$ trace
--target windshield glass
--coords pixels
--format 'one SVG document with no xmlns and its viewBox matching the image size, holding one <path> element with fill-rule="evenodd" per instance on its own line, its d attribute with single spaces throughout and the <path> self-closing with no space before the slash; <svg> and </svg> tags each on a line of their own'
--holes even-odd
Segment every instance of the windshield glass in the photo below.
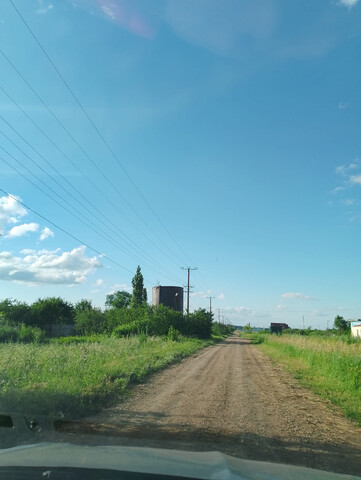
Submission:
<svg viewBox="0 0 361 480">
<path fill-rule="evenodd" d="M 285 2 L 280 0 L 2 0 L 0 16 L 0 448 L 50 441 L 89 445 L 117 445 L 155 447 L 189 451 L 218 451 L 238 458 L 311 467 L 340 473 L 359 474 L 361 462 L 361 309 L 359 305 L 360 162 L 361 4 L 358 0 L 322 0 Z"/>
</svg>

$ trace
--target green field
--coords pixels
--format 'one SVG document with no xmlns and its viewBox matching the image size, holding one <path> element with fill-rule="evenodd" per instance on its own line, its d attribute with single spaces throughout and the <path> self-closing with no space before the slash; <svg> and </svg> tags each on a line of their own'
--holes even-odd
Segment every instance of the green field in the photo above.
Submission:
<svg viewBox="0 0 361 480">
<path fill-rule="evenodd" d="M 260 349 L 274 360 L 288 369 L 299 381 L 302 386 L 309 388 L 319 395 L 329 400 L 334 404 L 340 407 L 347 417 L 355 421 L 361 426 L 361 342 L 354 342 L 350 339 L 336 337 L 328 337 L 289 335 L 266 335 L 254 335 L 254 341 Z"/>
<path fill-rule="evenodd" d="M 130 383 L 139 382 L 149 374 L 186 356 L 216 341 L 182 338 L 178 341 L 171 341 L 165 338 L 141 335 L 128 338 L 97 337 L 84 341 L 77 340 L 72 343 L 62 343 L 62 339 L 51 344 L 32 344 L 10 343 L 0 344 L 0 412 L 15 411 L 20 412 L 69 416 L 73 418 L 94 412 L 116 401 L 126 390 Z"/>
</svg>

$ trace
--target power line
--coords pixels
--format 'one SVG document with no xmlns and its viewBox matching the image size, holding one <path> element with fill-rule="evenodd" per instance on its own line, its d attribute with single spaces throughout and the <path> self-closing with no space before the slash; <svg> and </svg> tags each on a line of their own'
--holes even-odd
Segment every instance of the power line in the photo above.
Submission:
<svg viewBox="0 0 361 480">
<path fill-rule="evenodd" d="M 84 155 L 91 163 L 95 167 L 98 172 L 107 182 L 120 197 L 122 200 L 133 212 L 141 221 L 178 261 L 182 264 L 182 261 L 169 247 L 147 223 L 139 213 L 134 208 L 128 200 L 122 195 L 114 184 L 104 173 L 98 166 L 91 156 L 88 153 L 80 144 L 60 120 L 57 116 L 25 78 L 1 48 L 0 47 L 0 52 L 6 60 L 45 108 L 67 134 Z M 16 103 L 5 91 L 1 86 L 0 88 L 16 105 Z M 151 240 L 140 230 L 143 235 L 156 246 L 156 244 Z M 128 219 L 134 226 L 136 225 Z M 162 251 L 163 255 L 164 251 Z"/>
<path fill-rule="evenodd" d="M 96 249 L 80 239 L 72 234 L 49 219 L 36 211 L 14 196 L 4 190 L 0 188 L 0 191 L 9 197 L 13 199 L 18 203 L 33 213 L 47 222 L 51 225 L 85 246 L 94 252 L 98 255 L 108 260 L 129 273 L 133 274 L 134 273 L 119 263 L 103 253 L 100 252 Z M 151 284 L 148 280 L 144 280 L 148 283 Z"/>
<path fill-rule="evenodd" d="M 185 256 L 193 263 L 187 254 L 164 224 L 145 196 L 129 174 L 103 135 L 84 108 L 71 88 L 63 76 L 42 45 L 21 13 L 15 5 L 13 0 L 9 0 L 15 10 L 19 16 L 33 38 L 59 77 L 66 88 L 94 129 L 106 147 L 118 164 L 128 179 L 151 211 L 165 230 Z"/>
<path fill-rule="evenodd" d="M 86 176 L 70 158 L 55 143 L 27 113 L 4 89 L 0 84 L 0 89 L 17 107 L 39 131 L 43 134 L 62 155 L 76 168 L 79 173 L 89 181 L 93 188 L 95 188 L 122 216 L 135 228 L 154 246 L 162 252 L 162 254 L 174 262 L 174 260 L 165 252 L 135 224 L 125 215 L 119 210 L 118 206 L 114 204 L 94 182 L 92 182 L 90 178 Z M 117 228 L 132 244 L 136 245 L 132 240 L 117 227 Z M 33 90 L 23 77 L 21 77 L 29 87 Z M 46 107 L 53 116 L 56 115 L 47 107 Z M 57 119 L 60 125 L 62 126 L 62 123 Z M 66 132 L 68 133 L 67 129 L 63 127 Z M 0 48 L 0 53 L 4 54 Z M 15 68 L 11 62 L 9 63 Z M 35 95 L 37 95 L 35 91 Z"/>
<path fill-rule="evenodd" d="M 38 189 L 44 194 L 82 223 L 85 225 L 99 236 L 124 252 L 131 256 L 136 260 L 139 261 L 135 256 L 124 251 L 124 247 L 122 247 L 119 243 L 112 240 L 106 235 L 100 233 L 101 230 L 95 225 L 96 229 L 87 223 L 89 220 L 56 192 L 44 182 L 21 162 L 8 152 L 7 150 L 0 146 L 1 149 L 23 167 L 28 173 L 34 177 L 62 200 L 66 203 L 83 217 L 87 220 L 85 221 L 77 215 L 72 212 L 66 207 L 44 190 L 38 185 L 32 181 L 25 175 L 15 168 L 12 164 L 8 162 L 1 156 L 0 159 L 17 173 Z M 159 273 L 150 266 L 146 264 L 147 268 L 156 272 Z"/>
<path fill-rule="evenodd" d="M 64 188 L 57 180 L 48 174 L 45 170 L 10 139 L 1 129 L 0 132 L 7 140 L 33 163 L 55 183 L 84 208 L 89 214 L 93 216 L 113 234 L 121 240 L 129 245 L 130 242 L 128 242 L 110 228 L 104 221 L 91 211 L 71 193 Z M 75 187 L 38 151 L 15 129 L 0 114 L 0 118 L 42 159 L 68 184 L 76 191 Z M 164 271 L 167 278 L 171 275 L 173 279 L 175 276 L 161 265 L 156 263 L 146 252 L 142 253 L 141 249 L 134 244 L 137 249 L 141 251 L 137 254 L 149 260 L 154 266 Z M 140 259 L 137 257 L 124 246 L 120 246 L 117 241 L 118 248 L 121 248 L 123 252 L 138 261 Z M 115 228 L 119 229 L 90 202 L 83 195 L 78 192 L 101 216 L 108 220 Z M 85 218 L 78 209 L 71 205 L 73 209 L 79 213 Z M 100 228 L 92 222 L 98 230 Z M 1 147 L 6 153 L 10 154 L 6 150 Z M 155 270 L 147 265 L 149 269 Z M 59 194 L 57 195 L 63 199 Z"/>
</svg>

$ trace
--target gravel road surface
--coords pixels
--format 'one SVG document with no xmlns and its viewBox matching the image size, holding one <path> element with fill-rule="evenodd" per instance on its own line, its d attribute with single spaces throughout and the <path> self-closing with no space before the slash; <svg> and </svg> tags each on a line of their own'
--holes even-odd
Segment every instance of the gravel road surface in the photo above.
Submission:
<svg viewBox="0 0 361 480">
<path fill-rule="evenodd" d="M 173 366 L 150 377 L 146 383 L 134 387 L 129 397 L 116 406 L 87 419 L 85 424 L 71 427 L 78 433 L 87 434 L 96 432 L 114 439 L 114 443 L 132 445 L 156 446 L 189 450 L 219 450 L 225 453 L 242 458 L 306 466 L 330 471 L 361 475 L 361 429 L 343 417 L 338 409 L 307 390 L 300 387 L 292 377 L 246 340 L 235 335 L 219 344 L 209 347 Z"/>
</svg>

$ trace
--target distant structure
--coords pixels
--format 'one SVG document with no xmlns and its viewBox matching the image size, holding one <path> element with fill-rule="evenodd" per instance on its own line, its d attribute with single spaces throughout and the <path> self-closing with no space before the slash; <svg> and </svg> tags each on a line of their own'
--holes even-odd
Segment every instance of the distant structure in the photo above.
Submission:
<svg viewBox="0 0 361 480">
<path fill-rule="evenodd" d="M 183 312 L 183 287 L 171 286 L 157 286 L 152 289 L 152 306 L 158 306 L 161 304 L 170 308 L 176 311 Z"/>
<path fill-rule="evenodd" d="M 289 328 L 288 324 L 284 323 L 271 323 L 270 326 L 270 333 L 282 333 L 282 331 Z"/>
<path fill-rule="evenodd" d="M 356 319 L 358 320 L 350 320 L 351 334 L 352 336 L 361 338 L 361 319 Z"/>
</svg>

